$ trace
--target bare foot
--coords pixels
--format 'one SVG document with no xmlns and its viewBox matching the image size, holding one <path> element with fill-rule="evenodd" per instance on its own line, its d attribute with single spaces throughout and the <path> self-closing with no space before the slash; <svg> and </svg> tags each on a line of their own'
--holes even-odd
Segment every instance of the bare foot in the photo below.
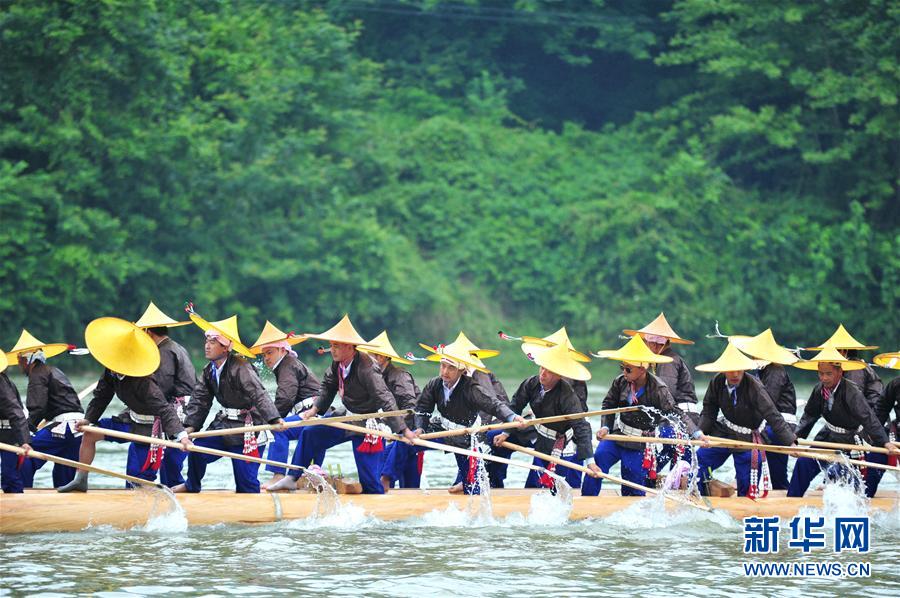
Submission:
<svg viewBox="0 0 900 598">
<path fill-rule="evenodd" d="M 185 484 L 178 484 L 180 485 L 173 486 L 170 490 L 174 493 L 186 493 L 187 491 Z"/>
<path fill-rule="evenodd" d="M 273 474 L 271 478 L 266 482 L 261 485 L 261 489 L 267 489 L 281 480 L 286 476 L 283 474 Z"/>
<path fill-rule="evenodd" d="M 271 492 L 289 492 L 297 489 L 298 480 L 290 476 L 284 476 L 279 481 L 266 487 L 266 491 Z"/>
<path fill-rule="evenodd" d="M 383 486 L 385 493 L 387 493 L 390 491 L 392 484 L 392 480 L 388 477 L 383 475 L 382 477 L 381 475 L 381 482 Z"/>
<path fill-rule="evenodd" d="M 459 483 L 452 486 L 447 490 L 451 494 L 463 494 L 464 492 L 463 483 Z"/>
</svg>

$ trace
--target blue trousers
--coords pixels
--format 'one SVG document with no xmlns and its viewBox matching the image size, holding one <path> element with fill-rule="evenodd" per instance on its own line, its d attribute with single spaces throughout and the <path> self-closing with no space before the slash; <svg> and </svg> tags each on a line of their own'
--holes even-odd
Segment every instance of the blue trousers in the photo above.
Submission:
<svg viewBox="0 0 900 598">
<path fill-rule="evenodd" d="M 623 448 L 615 442 L 608 440 L 602 440 L 595 451 L 594 458 L 596 464 L 604 473 L 608 473 L 614 464 L 621 461 L 621 468 L 622 478 L 639 485 L 645 485 L 646 472 L 642 467 L 643 457 L 643 450 L 630 450 Z M 602 479 L 586 476 L 581 487 L 583 496 L 598 496 L 602 486 Z M 622 486 L 621 492 L 623 496 L 644 496 L 645 492 Z"/>
<path fill-rule="evenodd" d="M 282 462 L 288 462 L 289 450 L 289 445 L 290 441 L 300 441 L 303 433 L 306 427 L 295 427 L 280 431 L 272 430 L 274 438 L 269 444 L 267 459 Z M 275 474 L 285 475 L 287 468 L 271 465 L 266 465 L 265 470 Z M 300 421 L 301 419 L 298 415 L 293 414 L 284 418 L 284 422 L 289 422 Z M 296 457 L 300 445 L 298 444 L 295 454 Z M 309 463 L 304 464 L 296 463 L 298 465 L 307 466 Z"/>
<path fill-rule="evenodd" d="M 155 481 L 157 476 L 157 471 L 148 467 L 145 471 L 144 466 L 147 461 L 150 445 L 143 443 L 131 442 L 128 451 L 126 466 L 126 474 L 150 481 Z M 128 432 L 132 432 L 132 427 L 130 423 L 117 421 L 112 418 L 103 418 L 96 423 L 98 427 L 117 431 Z M 128 443 L 131 441 L 110 437 L 105 437 L 105 440 L 121 444 Z M 125 484 L 126 488 L 134 488 L 133 484 L 126 482 Z"/>
<path fill-rule="evenodd" d="M 57 437 L 52 434 L 51 428 L 55 426 L 51 424 L 36 433 L 29 444 L 36 451 L 72 460 L 78 461 L 81 437 L 74 434 L 67 427 L 65 437 Z M 27 458 L 20 471 L 26 488 L 33 487 L 33 479 L 36 472 L 47 462 L 36 458 Z M 52 473 L 53 487 L 60 487 L 72 481 L 75 475 L 75 468 L 59 464 L 54 464 Z"/>
<path fill-rule="evenodd" d="M 488 475 L 491 488 L 504 488 L 508 470 L 508 464 L 490 461 L 486 461 L 485 465 Z M 503 447 L 495 447 L 492 442 L 496 436 L 502 433 L 509 433 L 509 430 L 491 430 L 486 433 L 487 443 L 491 449 L 491 453 L 496 456 L 509 459 L 514 451 Z M 460 478 L 457 483 L 463 480 Z"/>
<path fill-rule="evenodd" d="M 867 468 L 865 480 L 867 492 L 867 496 L 873 497 L 876 493 L 881 480 L 885 472 L 883 469 Z M 877 453 L 866 453 L 866 460 L 874 463 L 887 464 L 889 455 Z"/>
<path fill-rule="evenodd" d="M 582 484 L 582 472 L 564 466 L 556 465 L 555 473 L 564 477 L 571 488 L 580 488 Z M 538 488 L 542 486 L 539 483 L 539 473 L 531 469 L 526 479 L 525 488 Z M 583 465 L 583 461 L 579 460 L 574 456 L 564 457 L 562 458 L 568 461 L 578 465 Z M 542 467 L 547 467 L 547 462 L 535 457 L 532 464 Z"/>
<path fill-rule="evenodd" d="M 187 452 L 180 450 L 166 447 L 162 463 L 159 471 L 161 483 L 168 487 L 173 487 L 185 483 L 185 479 L 182 473 L 184 462 L 187 457 Z"/>
<path fill-rule="evenodd" d="M 0 451 L 0 489 L 4 493 L 22 493 L 25 487 L 23 479 L 18 466 L 18 455 L 14 453 L 6 451 Z"/>
<path fill-rule="evenodd" d="M 259 463 L 249 462 L 237 459 L 231 459 L 233 474 L 237 493 L 260 493 L 260 486 L 258 476 Z M 194 452 L 188 452 L 188 473 L 185 485 L 188 492 L 201 492 L 202 480 L 205 475 L 208 464 L 216 461 L 222 457 Z M 237 454 L 241 454 L 243 450 L 243 445 L 226 445 L 223 436 L 198 438 L 195 442 L 195 446 L 217 449 Z"/>
<path fill-rule="evenodd" d="M 713 447 L 709 448 L 700 448 L 697 455 L 700 481 L 700 494 L 707 495 L 706 483 L 711 479 L 713 472 L 724 464 L 729 457 L 733 457 L 736 476 L 738 496 L 747 496 L 750 486 L 751 451 L 733 451 L 726 448 Z M 763 482 L 760 477 L 760 484 Z"/>
<path fill-rule="evenodd" d="M 399 488 L 419 488 L 421 481 L 420 461 L 426 449 L 403 442 L 394 441 L 387 449 L 381 472 L 381 476 L 389 479 L 392 487 L 395 482 L 399 483 Z"/>
<path fill-rule="evenodd" d="M 852 478 L 848 473 L 845 466 L 838 463 L 827 462 L 805 457 L 801 457 L 796 460 L 787 495 L 789 497 L 802 497 L 813 480 L 824 470 L 827 479 L 833 480 Z M 877 482 L 870 486 L 868 473 L 874 470 L 870 468 L 867 470 L 865 495 L 872 498 L 877 490 Z M 879 457 L 885 457 L 884 463 L 887 456 L 873 453 L 866 453 L 866 460 L 880 462 Z"/>
<path fill-rule="evenodd" d="M 384 494 L 384 489 L 380 477 L 385 457 L 385 451 L 374 453 L 360 453 L 359 448 L 364 439 L 362 435 L 323 425 L 308 427 L 296 449 L 292 463 L 305 467 L 312 463 L 319 465 L 323 464 L 327 449 L 349 441 L 352 442 L 353 453 L 357 468 L 359 479 L 365 494 Z M 300 473 L 295 470 L 292 475 Z"/>
</svg>

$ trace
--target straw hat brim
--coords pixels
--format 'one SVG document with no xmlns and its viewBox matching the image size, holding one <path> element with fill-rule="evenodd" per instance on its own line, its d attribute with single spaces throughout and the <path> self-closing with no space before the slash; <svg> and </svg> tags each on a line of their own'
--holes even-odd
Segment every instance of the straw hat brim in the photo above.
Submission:
<svg viewBox="0 0 900 598">
<path fill-rule="evenodd" d="M 791 365 L 797 362 L 798 358 L 790 351 L 782 347 L 777 347 L 770 351 L 764 351 L 754 350 L 752 346 L 752 341 L 754 337 L 739 335 L 727 337 L 729 341 L 733 344 L 741 351 L 753 359 L 783 365 Z"/>
<path fill-rule="evenodd" d="M 874 363 L 880 367 L 888 369 L 893 369 L 900 370 L 900 351 L 896 352 L 892 352 L 879 354 L 874 359 Z"/>
<path fill-rule="evenodd" d="M 6 361 L 10 366 L 14 366 L 18 364 L 18 359 L 20 354 L 25 354 L 34 352 L 38 350 L 42 350 L 46 358 L 51 358 L 66 352 L 70 349 L 70 345 L 63 343 L 51 343 L 49 344 L 41 344 L 33 346 L 20 348 L 14 351 L 10 351 L 6 352 Z"/>
<path fill-rule="evenodd" d="M 640 334 L 650 334 L 663 337 L 668 339 L 672 344 L 681 344 L 690 345 L 695 344 L 694 341 L 689 340 L 680 338 L 680 337 L 663 334 L 659 334 L 658 332 L 650 332 L 628 329 L 622 331 L 623 333 L 629 336 L 632 336 Z"/>
<path fill-rule="evenodd" d="M 392 354 L 386 351 L 383 351 L 379 349 L 370 347 L 360 347 L 358 351 L 368 354 L 375 354 L 390 358 L 394 362 L 395 362 L 407 365 L 412 365 L 414 362 L 406 359 L 396 354 Z"/>
<path fill-rule="evenodd" d="M 232 342 L 232 349 L 237 352 L 251 359 L 255 359 L 256 355 L 250 351 L 250 349 L 241 343 L 241 341 L 232 334 L 214 325 L 195 313 L 190 313 L 190 319 L 205 332 L 212 330 L 223 336 Z"/>
<path fill-rule="evenodd" d="M 105 367 L 118 374 L 135 377 L 149 376 L 158 369 L 160 362 L 160 355 L 158 347 L 151 337 L 141 328 L 125 320 L 109 317 L 101 317 L 90 322 L 85 330 L 85 342 L 93 357 Z"/>
<path fill-rule="evenodd" d="M 818 361 L 810 360 L 802 360 L 792 365 L 799 369 L 813 371 L 817 371 L 819 363 L 829 363 L 835 365 L 840 366 L 843 371 L 852 371 L 864 369 L 866 368 L 866 363 L 858 360 L 836 361 L 832 361 L 822 360 Z"/>
<path fill-rule="evenodd" d="M 500 350 L 494 350 L 479 349 L 470 351 L 469 354 L 480 360 L 495 357 L 500 354 Z M 433 354 L 438 352 L 435 348 L 424 343 L 419 342 L 419 346 Z"/>
<path fill-rule="evenodd" d="M 491 373 L 486 367 L 478 358 L 471 355 L 465 355 L 465 356 L 455 353 L 434 352 L 426 357 L 426 360 L 439 363 L 442 359 L 446 358 L 452 361 L 463 364 L 476 370 L 486 373 Z"/>
<path fill-rule="evenodd" d="M 541 347 L 550 347 L 555 346 L 555 343 L 545 340 L 547 339 L 528 336 L 523 336 L 522 339 L 523 345 L 527 345 Z M 571 357 L 578 361 L 586 363 L 591 361 L 591 358 L 583 353 L 572 348 L 567 349 Z"/>
<path fill-rule="evenodd" d="M 562 377 L 582 381 L 586 381 L 591 379 L 591 372 L 583 365 L 574 359 L 571 355 L 570 349 L 561 360 L 559 354 L 554 354 L 551 350 L 555 345 L 549 347 L 536 345 L 529 343 L 523 343 L 521 349 L 527 355 L 539 366 Z"/>
<path fill-rule="evenodd" d="M 278 342 L 285 341 L 292 346 L 305 342 L 309 337 L 304 335 L 298 336 L 293 336 L 289 337 L 286 335 L 282 338 L 277 338 L 249 347 L 249 351 L 255 355 L 260 355 L 264 346 Z"/>
<path fill-rule="evenodd" d="M 7 369 L 8 365 L 5 352 L 4 353 L 1 349 L 0 352 L 0 373 L 4 372 Z"/>
</svg>

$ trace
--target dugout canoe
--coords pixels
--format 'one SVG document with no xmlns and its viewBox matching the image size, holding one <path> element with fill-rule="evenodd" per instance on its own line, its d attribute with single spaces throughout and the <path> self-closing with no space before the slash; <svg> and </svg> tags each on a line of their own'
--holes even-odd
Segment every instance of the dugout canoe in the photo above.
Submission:
<svg viewBox="0 0 900 598">
<path fill-rule="evenodd" d="M 0 534 L 80 531 L 89 527 L 106 526 L 125 529 L 144 526 L 151 518 L 167 513 L 172 507 L 172 495 L 158 490 L 92 490 L 87 493 L 60 494 L 52 490 L 30 490 L 23 494 L 0 494 Z M 255 495 L 213 490 L 195 494 L 173 495 L 184 511 L 189 525 L 238 524 L 258 524 L 307 518 L 314 515 L 321 506 L 315 494 L 299 493 L 261 494 Z M 385 521 L 409 519 L 454 507 L 466 511 L 471 497 L 449 494 L 444 490 L 433 490 L 426 493 L 419 490 L 395 490 L 386 495 L 339 495 L 341 505 L 351 504 L 363 509 L 366 514 Z M 822 495 L 813 495 L 802 498 L 787 498 L 782 495 L 755 501 L 745 498 L 710 498 L 711 505 L 738 520 L 750 516 L 771 516 L 792 517 L 803 507 L 822 508 Z M 654 499 L 619 496 L 606 491 L 599 497 L 574 497 L 569 519 L 601 518 L 634 505 L 637 501 Z M 493 516 L 501 519 L 515 513 L 527 516 L 531 509 L 534 490 L 506 489 L 492 491 Z M 892 511 L 898 509 L 898 498 L 895 493 L 871 499 L 868 510 Z M 669 510 L 690 508 L 666 502 Z"/>
</svg>

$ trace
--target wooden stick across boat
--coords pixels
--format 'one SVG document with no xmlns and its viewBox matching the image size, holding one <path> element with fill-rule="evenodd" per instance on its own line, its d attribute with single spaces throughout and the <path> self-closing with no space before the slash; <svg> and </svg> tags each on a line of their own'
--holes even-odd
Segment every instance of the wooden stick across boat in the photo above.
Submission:
<svg viewBox="0 0 900 598">
<path fill-rule="evenodd" d="M 650 495 L 659 495 L 658 491 L 603 472 L 596 472 L 585 466 L 567 461 L 535 450 L 508 442 L 503 442 L 500 446 L 532 456 L 562 466 L 577 470 L 593 477 L 597 477 L 605 479 L 611 482 L 637 490 L 642 491 Z M 708 512 L 712 511 L 709 507 L 692 502 L 669 494 L 663 493 L 664 498 L 672 501 L 699 509 Z"/>
<path fill-rule="evenodd" d="M 543 473 L 547 473 L 556 479 L 563 479 L 562 477 L 539 466 L 519 462 L 487 453 L 482 453 L 452 446 L 446 444 L 433 442 L 417 438 L 411 441 L 414 445 L 468 456 L 506 464 Z M 402 442 L 406 441 L 404 437 L 378 429 L 371 429 L 344 423 L 324 421 L 325 425 L 365 435 L 369 434 Z M 335 418 L 322 418 L 326 420 Z"/>
<path fill-rule="evenodd" d="M 8 451 L 17 454 L 52 462 L 58 464 L 125 480 L 133 484 L 143 485 L 160 489 L 165 488 L 162 484 L 132 476 L 108 470 L 91 465 L 52 455 L 32 450 L 28 451 L 20 447 L 4 443 L 0 443 L 0 450 Z"/>
<path fill-rule="evenodd" d="M 879 447 L 868 444 L 857 445 L 853 444 L 827 442 L 804 439 L 797 439 L 798 444 L 814 447 L 822 447 L 850 451 L 861 451 L 885 454 L 900 454 L 900 453 L 891 451 L 883 447 Z"/>
<path fill-rule="evenodd" d="M 615 414 L 640 410 L 640 406 L 618 408 L 593 411 L 526 420 L 525 427 L 542 424 L 576 420 L 590 417 Z M 521 425 L 516 422 L 499 423 L 447 430 L 423 434 L 418 437 L 424 440 L 469 434 L 474 434 L 494 430 L 517 428 Z"/>
<path fill-rule="evenodd" d="M 209 430 L 200 431 L 189 434 L 189 438 L 198 438 L 229 435 L 260 432 L 270 430 L 276 430 L 319 425 L 323 424 L 325 419 L 329 419 L 338 422 L 346 422 L 391 417 L 403 417 L 412 413 L 412 409 L 406 409 L 387 412 L 380 412 L 364 414 L 356 414 L 304 420 L 286 422 L 282 425 L 274 424 L 268 424 L 238 427 L 229 429 Z"/>
<path fill-rule="evenodd" d="M 183 450 L 257 463 L 305 471 L 304 467 L 243 454 L 192 445 L 187 447 L 178 442 L 108 429 L 90 425 L 81 427 L 81 431 L 88 433 L 103 435 L 146 444 L 159 445 L 178 450 Z"/>
</svg>

